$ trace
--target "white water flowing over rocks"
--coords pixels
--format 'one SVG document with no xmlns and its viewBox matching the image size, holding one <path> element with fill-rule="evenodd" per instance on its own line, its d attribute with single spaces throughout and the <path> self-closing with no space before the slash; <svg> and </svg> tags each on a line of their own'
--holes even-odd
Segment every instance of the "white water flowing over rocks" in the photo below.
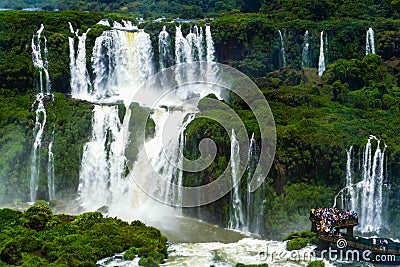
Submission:
<svg viewBox="0 0 400 267">
<path fill-rule="evenodd" d="M 316 260 L 322 260 L 313 254 L 314 246 L 309 246 L 297 251 L 286 251 L 286 242 L 261 240 L 246 237 L 234 242 L 219 242 L 173 243 L 169 246 L 168 251 L 169 256 L 165 263 L 160 266 L 179 266 L 202 267 L 207 266 L 226 267 L 230 267 L 234 266 L 238 263 L 249 264 L 267 264 L 272 267 L 281 266 L 289 267 L 302 266 L 306 266 L 309 261 Z M 109 259 L 110 262 L 101 266 L 115 266 L 115 265 L 127 267 L 138 266 L 138 260 L 130 261 L 112 261 Z M 335 266 L 324 259 L 325 266 Z M 107 260 L 102 260 L 103 263 Z"/>
<path fill-rule="evenodd" d="M 31 105 L 33 110 L 37 104 L 35 112 L 35 124 L 33 130 L 33 143 L 31 155 L 30 174 L 30 182 L 29 186 L 30 192 L 30 201 L 34 203 L 37 199 L 37 194 L 39 183 L 41 164 L 41 153 L 42 141 L 47 118 L 47 115 L 44 102 L 46 97 L 53 99 L 51 92 L 51 83 L 48 68 L 49 63 L 48 59 L 47 38 L 43 35 L 44 25 L 41 24 L 40 28 L 33 36 L 31 41 L 32 53 L 32 60 L 34 67 L 39 71 L 38 91 L 39 91 L 33 104 Z M 48 165 L 47 169 L 54 169 L 54 160 L 52 150 L 53 139 L 48 147 Z M 49 195 L 54 195 L 54 184 L 48 183 L 49 191 Z M 48 173 L 48 182 L 50 182 L 55 180 L 50 176 L 55 173 L 52 172 Z M 42 41 L 44 41 L 44 46 L 42 50 L 41 46 Z"/>
<path fill-rule="evenodd" d="M 307 68 L 311 67 L 310 64 L 310 49 L 309 38 L 309 34 L 308 30 L 307 30 L 304 35 L 303 47 L 302 52 L 302 66 L 303 68 Z"/>
<path fill-rule="evenodd" d="M 279 59 L 281 69 L 282 67 L 286 67 L 286 54 L 284 46 L 284 40 L 282 34 L 280 30 L 278 30 L 280 39 L 280 46 Z"/>
<path fill-rule="evenodd" d="M 87 100 L 94 103 L 92 130 L 90 141 L 85 144 L 80 173 L 80 180 L 78 192 L 80 205 L 85 210 L 95 210 L 106 205 L 112 214 L 130 217 L 129 213 L 135 209 L 135 215 L 145 214 L 149 205 L 153 208 L 162 204 L 156 203 L 134 183 L 132 177 L 126 176 L 127 159 L 125 157 L 125 150 L 129 143 L 129 122 L 131 118 L 130 104 L 132 100 L 137 102 L 142 106 L 148 106 L 145 100 L 131 98 L 157 68 L 154 63 L 152 46 L 149 35 L 142 30 L 131 32 L 132 25 L 125 21 L 124 25 L 115 22 L 112 30 L 105 31 L 96 39 L 91 60 L 94 77 L 92 82 L 87 74 L 85 47 L 85 34 L 79 37 L 78 30 L 74 31 L 70 23 L 70 31 L 76 36 L 70 37 L 71 81 L 72 97 Z M 164 201 L 179 207 L 183 194 L 172 185 L 182 185 L 183 172 L 176 167 L 182 164 L 182 155 L 184 143 L 184 133 L 187 126 L 194 118 L 195 109 L 188 108 L 174 110 L 173 107 L 181 105 L 192 93 L 202 97 L 212 92 L 218 95 L 217 91 L 195 86 L 194 88 L 178 88 L 177 96 L 163 99 L 155 106 L 149 106 L 153 111 L 150 116 L 155 123 L 154 137 L 146 140 L 140 149 L 135 162 L 129 162 L 132 176 L 147 176 L 150 183 L 155 173 L 164 177 L 164 182 L 157 181 L 152 188 L 155 193 L 163 195 Z M 185 39 L 179 27 L 176 27 L 175 50 L 175 63 L 189 63 L 195 61 L 204 61 L 214 59 L 214 49 L 209 25 L 206 30 L 206 44 L 204 40 L 203 29 L 195 26 Z M 168 66 L 170 46 L 169 35 L 165 28 L 159 33 L 160 70 Z M 189 75 L 194 75 L 176 67 L 175 79 L 179 85 Z M 123 122 L 120 121 L 118 103 L 125 103 L 126 111 Z M 78 49 L 75 49 L 74 42 L 75 37 L 79 38 Z M 173 120 L 175 124 L 166 126 L 166 122 Z M 148 95 L 157 92 L 153 90 Z M 166 156 L 172 154 L 172 159 Z M 168 208 L 163 208 L 168 212 Z"/>
<path fill-rule="evenodd" d="M 346 183 L 345 188 L 341 190 L 335 199 L 335 203 L 337 197 L 341 196 L 342 200 L 342 207 L 351 210 L 355 210 L 359 215 L 360 231 L 365 234 L 378 233 L 385 227 L 386 208 L 388 195 L 384 172 L 385 154 L 386 144 L 382 150 L 380 140 L 371 134 L 364 148 L 363 153 L 359 152 L 360 156 L 358 169 L 353 167 L 354 149 L 352 145 L 347 151 L 346 177 Z M 376 142 L 375 152 L 373 154 L 373 143 Z"/>
<path fill-rule="evenodd" d="M 79 37 L 79 30 L 74 31 L 73 26 L 69 22 L 70 32 L 78 38 L 78 45 L 76 50 L 75 47 L 75 37 L 68 37 L 69 41 L 70 55 L 70 68 L 71 76 L 70 80 L 71 88 L 71 95 L 75 98 L 84 99 L 88 94 L 91 87 L 91 83 L 86 65 L 86 42 L 87 34 L 90 30 L 90 28 L 84 33 Z"/>
<path fill-rule="evenodd" d="M 320 35 L 320 51 L 318 65 L 318 75 L 321 77 L 325 71 L 326 68 L 325 65 L 324 46 L 324 42 L 323 35 L 324 37 L 324 32 L 322 31 Z"/>
<path fill-rule="evenodd" d="M 369 28 L 366 35 L 366 55 L 371 54 L 375 54 L 375 45 L 374 36 L 374 32 L 372 28 Z"/>
<path fill-rule="evenodd" d="M 36 100 L 33 105 L 34 106 L 37 102 L 37 108 L 35 112 L 36 115 L 35 124 L 33 131 L 34 137 L 34 141 L 32 150 L 30 172 L 30 201 L 35 202 L 37 197 L 37 193 L 39 181 L 40 173 L 40 164 L 41 160 L 40 155 L 40 151 L 42 143 L 42 139 L 44 128 L 46 124 L 47 116 L 43 100 L 44 97 L 42 93 L 36 94 Z"/>
<path fill-rule="evenodd" d="M 231 142 L 231 154 L 230 158 L 232 182 L 234 186 L 232 192 L 231 202 L 232 209 L 230 212 L 230 217 L 229 228 L 236 230 L 244 230 L 244 218 L 243 207 L 239 191 L 240 183 L 240 177 L 238 177 L 240 160 L 240 156 L 239 152 L 240 148 L 235 133 L 234 129 L 232 129 Z"/>
</svg>

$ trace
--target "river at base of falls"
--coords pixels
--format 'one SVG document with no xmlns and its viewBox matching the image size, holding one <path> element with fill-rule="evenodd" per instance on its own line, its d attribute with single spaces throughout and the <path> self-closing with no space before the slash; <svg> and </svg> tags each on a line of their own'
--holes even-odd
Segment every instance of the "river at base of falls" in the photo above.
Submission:
<svg viewBox="0 0 400 267">
<path fill-rule="evenodd" d="M 212 266 L 219 267 L 229 267 L 234 266 L 238 263 L 249 264 L 261 264 L 266 263 L 270 266 L 306 266 L 310 257 L 310 253 L 314 250 L 315 246 L 308 246 L 301 250 L 294 252 L 300 256 L 306 255 L 306 260 L 301 260 L 291 252 L 285 250 L 286 242 L 261 240 L 252 235 L 222 228 L 218 226 L 196 219 L 184 217 L 170 217 L 163 220 L 151 221 L 145 220 L 146 224 L 154 226 L 159 229 L 167 237 L 169 242 L 168 253 L 168 258 L 162 266 L 173 266 L 206 267 Z M 118 259 L 118 253 L 115 259 L 111 258 L 104 259 L 98 262 L 98 266 L 116 267 L 114 266 L 127 267 L 138 266 L 138 258 L 132 261 Z M 334 266 L 325 261 L 326 266 Z"/>
<path fill-rule="evenodd" d="M 248 234 L 222 228 L 212 224 L 196 219 L 184 217 L 167 217 L 162 220 L 152 221 L 145 220 L 146 224 L 154 226 L 161 230 L 164 235 L 168 237 L 168 257 L 161 266 L 198 267 L 234 267 L 237 263 L 250 264 L 268 264 L 269 267 L 282 266 L 288 267 L 295 266 L 306 266 L 310 260 L 322 260 L 312 253 L 317 246 L 308 246 L 300 250 L 292 251 L 286 251 L 286 242 L 259 239 L 255 236 Z M 116 254 L 115 259 L 112 257 L 99 261 L 97 266 L 112 267 L 138 267 L 139 257 L 132 261 L 119 259 L 120 254 Z M 361 262 L 350 262 L 342 261 L 330 262 L 324 260 L 326 267 L 332 266 L 345 267 L 369 267 L 388 266 L 359 261 Z"/>
</svg>

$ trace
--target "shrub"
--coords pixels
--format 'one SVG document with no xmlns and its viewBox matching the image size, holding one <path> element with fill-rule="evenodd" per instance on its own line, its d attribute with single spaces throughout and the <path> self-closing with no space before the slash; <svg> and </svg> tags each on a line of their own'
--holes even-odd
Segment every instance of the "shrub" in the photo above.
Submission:
<svg viewBox="0 0 400 267">
<path fill-rule="evenodd" d="M 22 259 L 21 251 L 15 241 L 9 241 L 11 242 L 7 243 L 1 251 L 0 254 L 0 260 L 4 262 L 11 265 L 20 265 L 20 263 Z"/>
<path fill-rule="evenodd" d="M 129 260 L 133 260 L 137 254 L 137 251 L 135 247 L 132 247 L 128 249 L 124 254 L 124 258 Z"/>
<path fill-rule="evenodd" d="M 306 238 L 311 238 L 316 237 L 316 233 L 309 230 L 303 230 L 300 234 L 301 237 Z"/>
<path fill-rule="evenodd" d="M 300 233 L 296 232 L 291 232 L 290 234 L 283 239 L 283 241 L 285 241 L 297 238 L 301 236 Z"/>
<path fill-rule="evenodd" d="M 325 263 L 321 260 L 316 260 L 318 261 L 310 261 L 307 265 L 307 267 L 325 267 Z"/>
<path fill-rule="evenodd" d="M 146 258 L 145 257 L 141 257 L 139 261 L 139 266 L 154 267 L 158 267 L 158 263 L 151 257 L 150 256 Z"/>
<path fill-rule="evenodd" d="M 296 238 L 289 241 L 286 245 L 286 249 L 290 251 L 293 250 L 298 250 L 303 248 L 307 246 L 308 242 L 308 240 L 307 238 L 303 238 L 299 237 L 301 238 Z"/>
<path fill-rule="evenodd" d="M 44 229 L 46 225 L 46 224 L 50 219 L 52 215 L 51 207 L 40 205 L 37 206 L 33 206 L 28 209 L 24 214 L 24 225 L 32 229 L 39 231 Z"/>
</svg>

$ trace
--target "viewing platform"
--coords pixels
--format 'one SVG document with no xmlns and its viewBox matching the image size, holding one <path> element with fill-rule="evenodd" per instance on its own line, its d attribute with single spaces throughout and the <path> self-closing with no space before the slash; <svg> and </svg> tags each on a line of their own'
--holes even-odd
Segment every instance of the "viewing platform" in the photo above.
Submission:
<svg viewBox="0 0 400 267">
<path fill-rule="evenodd" d="M 341 238 L 333 236 L 329 236 L 320 233 L 316 235 L 318 239 L 327 243 L 337 244 L 339 239 L 344 239 L 347 241 L 346 248 L 352 248 L 364 251 L 364 250 L 368 250 L 373 253 L 378 254 L 393 255 L 400 256 L 400 244 L 387 239 L 377 238 L 369 238 L 357 237 L 345 235 L 344 234 Z M 386 244 L 380 244 L 380 241 L 383 241 L 386 240 L 389 242 Z M 376 240 L 374 245 L 374 239 Z"/>
<path fill-rule="evenodd" d="M 356 236 L 353 235 L 353 228 L 359 224 L 358 219 L 358 215 L 353 211 L 348 211 L 331 208 L 326 208 L 311 209 L 309 218 L 312 224 L 311 231 L 315 232 L 319 241 L 319 245 L 318 246 L 319 250 L 326 250 L 332 243 L 339 249 L 351 248 L 363 251 L 368 250 L 375 255 L 393 255 L 397 257 L 396 262 L 400 253 L 400 244 L 389 239 L 381 238 L 368 238 Z M 342 232 L 341 229 L 346 229 L 346 232 Z"/>
<path fill-rule="evenodd" d="M 358 222 L 358 218 L 356 214 L 353 216 L 347 215 L 341 216 L 341 214 L 333 214 L 332 217 L 330 228 L 333 228 L 337 230 L 338 233 L 340 229 L 346 229 L 347 231 L 347 235 L 352 236 L 353 236 L 353 228 L 359 224 Z M 314 214 L 311 210 L 310 212 L 310 216 L 309 218 L 312 223 L 312 226 L 311 231 L 316 232 L 318 232 L 318 226 L 321 226 L 321 222 L 322 222 L 327 218 L 324 218 L 320 216 L 318 216 L 317 211 L 319 210 L 314 210 Z"/>
</svg>

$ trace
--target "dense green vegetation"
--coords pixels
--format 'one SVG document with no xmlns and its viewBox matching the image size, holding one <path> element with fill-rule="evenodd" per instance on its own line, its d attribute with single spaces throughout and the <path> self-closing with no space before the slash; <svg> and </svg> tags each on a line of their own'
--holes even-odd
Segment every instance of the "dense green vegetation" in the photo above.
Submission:
<svg viewBox="0 0 400 267">
<path fill-rule="evenodd" d="M 318 244 L 318 240 L 315 232 L 307 231 L 309 230 L 305 230 L 300 233 L 296 232 L 291 233 L 282 240 L 287 241 L 288 241 L 286 245 L 286 249 L 290 251 L 293 250 L 298 250 L 303 248 L 307 246 L 307 244 L 313 244 L 317 245 Z"/>
<path fill-rule="evenodd" d="M 18 90 L 2 89 L 0 93 L 1 98 L 0 107 L 1 118 L 0 123 L 0 148 L 2 152 L 0 159 L 0 203 L 7 203 L 12 202 L 16 203 L 25 202 L 29 193 L 30 166 L 34 124 L 35 120 L 35 113 L 31 106 L 35 98 L 31 91 L 18 93 Z M 77 181 L 81 156 L 83 152 L 83 145 L 90 134 L 90 127 L 92 106 L 80 101 L 68 99 L 62 93 L 55 93 L 55 100 L 46 104 L 47 112 L 47 119 L 40 158 L 43 163 L 48 161 L 48 146 L 51 141 L 53 129 L 54 131 L 54 139 L 57 144 L 53 149 L 55 159 L 56 187 L 59 197 L 68 198 L 74 198 L 77 188 Z M 47 179 L 40 179 L 38 199 L 48 199 L 47 192 Z M 42 165 L 40 171 L 42 177 L 47 177 L 47 169 Z"/>
<path fill-rule="evenodd" d="M 307 267 L 325 267 L 325 263 L 324 262 L 320 260 L 315 260 L 317 261 L 312 261 L 307 264 Z"/>
<path fill-rule="evenodd" d="M 138 255 L 141 259 L 141 266 L 152 266 L 160 264 L 167 256 L 166 238 L 157 229 L 147 226 L 138 220 L 128 223 L 116 218 L 105 217 L 99 212 L 84 213 L 77 216 L 59 214 L 55 215 L 47 205 L 35 205 L 23 212 L 7 209 L 0 209 L 0 266 L 12 265 L 23 266 L 96 266 L 96 262 L 100 259 L 112 256 L 116 253 L 127 250 L 127 256 Z"/>
<path fill-rule="evenodd" d="M 262 0 L 230 0 L 226 1 L 218 0 L 144 0 L 137 1 L 117 0 L 104 0 L 100 1 L 94 0 L 85 1 L 51 0 L 34 1 L 30 0 L 20 0 L 11 2 L 4 0 L 0 0 L 0 8 L 20 9 L 27 8 L 38 8 L 49 11 L 58 10 L 76 10 L 98 12 L 117 12 L 125 14 L 133 14 L 137 16 L 148 18 L 156 18 L 165 16 L 169 17 L 192 18 L 203 18 L 205 15 L 210 16 L 214 16 L 224 12 L 238 11 L 249 12 L 256 12 L 260 10 Z"/>
</svg>

